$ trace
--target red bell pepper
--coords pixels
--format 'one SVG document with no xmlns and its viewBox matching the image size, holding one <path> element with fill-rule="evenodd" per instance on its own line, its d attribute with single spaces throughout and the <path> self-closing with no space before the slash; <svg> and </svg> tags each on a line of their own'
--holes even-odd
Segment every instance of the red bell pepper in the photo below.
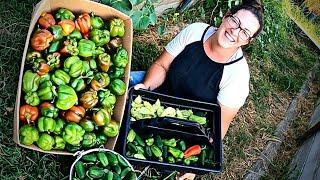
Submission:
<svg viewBox="0 0 320 180">
<path fill-rule="evenodd" d="M 42 13 L 38 21 L 39 25 L 43 28 L 46 29 L 54 25 L 55 25 L 56 22 L 55 21 L 54 17 L 49 13 L 43 12 L 45 13 Z"/>
<path fill-rule="evenodd" d="M 39 113 L 39 112 L 38 108 L 27 104 L 20 106 L 19 114 L 19 118 L 21 122 L 26 123 L 35 122 L 37 120 Z"/>
<path fill-rule="evenodd" d="M 201 149 L 200 145 L 196 145 L 189 147 L 184 153 L 184 157 L 185 159 L 191 156 L 195 155 L 199 155 L 201 153 Z"/>
<path fill-rule="evenodd" d="M 34 34 L 31 40 L 31 45 L 33 49 L 37 51 L 41 51 L 49 47 L 50 43 L 53 39 L 53 36 L 50 31 L 43 29 L 41 30 L 40 30 L 35 33 Z"/>
<path fill-rule="evenodd" d="M 80 15 L 76 21 L 75 22 L 76 28 L 79 29 L 83 36 L 87 39 L 88 37 L 91 26 L 91 19 L 89 14 L 87 13 L 83 13 L 85 14 Z"/>
</svg>

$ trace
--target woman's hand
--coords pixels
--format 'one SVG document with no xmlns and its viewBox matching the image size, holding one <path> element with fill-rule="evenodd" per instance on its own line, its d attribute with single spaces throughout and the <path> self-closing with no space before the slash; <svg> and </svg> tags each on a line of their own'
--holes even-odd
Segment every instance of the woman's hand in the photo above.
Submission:
<svg viewBox="0 0 320 180">
<path fill-rule="evenodd" d="M 139 83 L 138 85 L 137 83 L 134 87 L 135 90 L 142 89 L 148 89 L 143 83 Z"/>
</svg>

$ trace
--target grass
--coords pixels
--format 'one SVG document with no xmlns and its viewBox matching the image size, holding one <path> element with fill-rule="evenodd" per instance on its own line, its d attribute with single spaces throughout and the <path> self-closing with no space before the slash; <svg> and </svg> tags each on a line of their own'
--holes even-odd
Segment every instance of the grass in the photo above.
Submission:
<svg viewBox="0 0 320 180">
<path fill-rule="evenodd" d="M 292 97 L 297 93 L 303 82 L 307 73 L 319 55 L 319 51 L 309 47 L 309 43 L 297 33 L 297 27 L 282 12 L 281 5 L 271 0 L 265 0 L 265 22 L 266 26 L 261 36 L 249 47 L 245 49 L 251 72 L 250 94 L 245 105 L 233 123 L 224 141 L 224 173 L 217 175 L 210 174 L 198 177 L 204 179 L 212 178 L 223 179 L 238 179 L 243 177 L 245 171 L 249 169 L 254 160 L 259 154 L 268 140 L 273 139 L 272 134 L 277 124 L 281 120 Z M 0 100 L 0 142 L 0 162 L 1 166 L 0 179 L 67 179 L 69 168 L 74 159 L 70 157 L 51 155 L 35 152 L 17 146 L 12 139 L 12 122 L 19 71 L 22 54 L 33 7 L 37 0 L 27 0 L 21 1 L 13 0 L 8 2 L 0 1 L 0 87 L 1 91 Z M 209 7 L 204 1 L 200 1 L 195 7 L 184 13 L 179 14 L 172 12 L 159 18 L 159 25 L 151 28 L 142 33 L 135 32 L 132 65 L 132 70 L 146 70 L 160 53 L 167 42 L 186 25 L 193 22 L 202 21 L 210 22 L 211 14 L 218 17 L 221 8 L 218 8 L 212 13 L 213 7 Z M 282 172 L 276 173 L 270 172 L 266 177 L 271 179 L 285 173 L 286 169 Z M 159 26 L 167 27 L 165 33 L 161 36 L 156 33 Z M 226 2 L 220 2 L 220 7 L 222 7 L 221 12 L 226 12 Z M 300 113 L 301 121 L 305 122 L 308 114 Z M 286 165 L 274 163 L 275 170 Z M 311 108 L 310 104 L 306 104 L 306 108 Z M 314 100 L 311 97 L 310 102 Z"/>
</svg>

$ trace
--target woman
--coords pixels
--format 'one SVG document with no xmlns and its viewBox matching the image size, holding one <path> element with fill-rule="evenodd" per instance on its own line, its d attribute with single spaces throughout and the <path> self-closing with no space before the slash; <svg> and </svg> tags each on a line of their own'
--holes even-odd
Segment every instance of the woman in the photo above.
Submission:
<svg viewBox="0 0 320 180">
<path fill-rule="evenodd" d="M 248 1 L 232 9 L 223 17 L 221 25 L 218 29 L 210 26 L 204 23 L 195 23 L 188 26 L 184 29 L 167 45 L 162 53 L 148 70 L 144 78 L 143 82 L 134 86 L 135 90 L 141 88 L 154 90 L 162 93 L 190 99 L 215 103 L 219 103 L 221 107 L 222 137 L 224 137 L 231 122 L 242 105 L 244 104 L 249 92 L 249 69 L 246 60 L 243 55 L 241 47 L 248 44 L 259 34 L 263 27 L 262 16 L 262 10 L 260 2 L 254 1 Z M 134 71 L 131 76 L 135 79 Z"/>
</svg>

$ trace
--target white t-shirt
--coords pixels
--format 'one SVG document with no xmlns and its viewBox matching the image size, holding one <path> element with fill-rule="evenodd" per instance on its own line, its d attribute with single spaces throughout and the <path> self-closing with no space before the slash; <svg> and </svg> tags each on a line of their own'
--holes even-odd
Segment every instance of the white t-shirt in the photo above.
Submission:
<svg viewBox="0 0 320 180">
<path fill-rule="evenodd" d="M 219 103 L 227 107 L 234 108 L 240 108 L 244 104 L 247 97 L 249 93 L 249 81 L 250 77 L 249 68 L 245 58 L 239 61 L 229 65 L 225 65 L 224 68 L 222 78 L 219 85 L 219 91 L 217 99 Z M 165 48 L 166 51 L 175 57 L 182 52 L 187 45 L 197 41 L 200 41 L 205 29 L 209 26 L 205 23 L 194 23 L 189 25 L 178 34 L 173 40 L 169 42 Z M 209 37 L 215 33 L 217 29 L 211 26 L 207 31 L 204 37 L 203 42 L 205 42 Z M 240 47 L 237 51 L 227 62 L 231 62 L 244 55 Z"/>
</svg>

